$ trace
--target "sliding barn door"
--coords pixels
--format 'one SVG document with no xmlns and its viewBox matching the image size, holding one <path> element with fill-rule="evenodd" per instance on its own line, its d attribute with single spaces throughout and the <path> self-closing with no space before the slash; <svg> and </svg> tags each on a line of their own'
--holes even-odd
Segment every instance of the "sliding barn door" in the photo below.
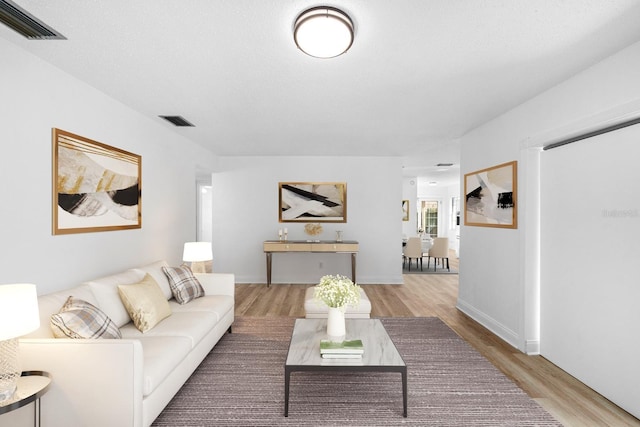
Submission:
<svg viewBox="0 0 640 427">
<path fill-rule="evenodd" d="M 549 360 L 636 416 L 640 418 L 640 124 L 621 129 L 543 152 L 541 158 L 541 354 Z"/>
</svg>

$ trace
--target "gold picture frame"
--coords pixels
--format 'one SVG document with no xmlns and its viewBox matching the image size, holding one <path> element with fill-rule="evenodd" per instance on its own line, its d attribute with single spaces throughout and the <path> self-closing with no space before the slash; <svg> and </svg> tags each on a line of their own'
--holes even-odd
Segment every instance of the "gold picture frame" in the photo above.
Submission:
<svg viewBox="0 0 640 427">
<path fill-rule="evenodd" d="M 54 235 L 133 229 L 141 229 L 141 156 L 60 129 L 54 128 L 52 134 L 52 212 L 53 222 L 52 227 Z"/>
<path fill-rule="evenodd" d="M 307 223 L 328 222 L 343 223 L 347 222 L 347 202 L 346 183 L 342 182 L 279 182 L 278 187 L 279 200 L 278 207 L 278 222 L 296 222 Z"/>
<path fill-rule="evenodd" d="M 511 161 L 464 175 L 464 192 L 465 196 L 464 219 L 464 225 L 516 229 L 517 225 L 517 161 Z"/>
<path fill-rule="evenodd" d="M 402 220 L 406 222 L 407 221 L 409 221 L 409 200 L 405 200 L 402 200 Z"/>
</svg>

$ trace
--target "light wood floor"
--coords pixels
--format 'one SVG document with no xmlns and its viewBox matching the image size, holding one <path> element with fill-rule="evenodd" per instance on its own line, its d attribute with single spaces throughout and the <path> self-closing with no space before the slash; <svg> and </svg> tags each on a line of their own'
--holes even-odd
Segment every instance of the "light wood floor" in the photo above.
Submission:
<svg viewBox="0 0 640 427">
<path fill-rule="evenodd" d="M 504 342 L 455 308 L 458 289 L 458 275 L 404 275 L 404 285 L 362 285 L 372 303 L 372 317 L 417 317 L 436 316 L 440 318 L 524 390 L 565 426 L 640 426 L 640 421 L 598 394 L 542 357 L 525 355 Z M 237 284 L 236 289 L 236 316 L 279 316 L 304 317 L 303 301 L 306 288 L 312 285 L 288 284 L 272 284 L 269 288 L 264 284 Z M 450 267 L 458 268 L 458 261 L 453 256 Z"/>
</svg>

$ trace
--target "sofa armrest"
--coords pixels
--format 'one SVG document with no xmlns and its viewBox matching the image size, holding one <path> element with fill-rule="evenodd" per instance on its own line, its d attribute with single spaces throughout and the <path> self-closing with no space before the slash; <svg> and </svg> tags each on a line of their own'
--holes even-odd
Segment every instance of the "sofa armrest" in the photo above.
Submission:
<svg viewBox="0 0 640 427">
<path fill-rule="evenodd" d="M 194 273 L 194 274 L 203 287 L 206 295 L 228 295 L 235 298 L 235 274 L 219 273 Z"/>
<path fill-rule="evenodd" d="M 139 340 L 115 339 L 80 340 L 76 339 L 20 339 L 20 359 L 23 370 L 42 370 L 50 373 L 52 381 L 49 391 L 42 397 L 42 423 L 49 426 L 74 425 L 141 427 L 143 418 L 143 349 Z"/>
</svg>

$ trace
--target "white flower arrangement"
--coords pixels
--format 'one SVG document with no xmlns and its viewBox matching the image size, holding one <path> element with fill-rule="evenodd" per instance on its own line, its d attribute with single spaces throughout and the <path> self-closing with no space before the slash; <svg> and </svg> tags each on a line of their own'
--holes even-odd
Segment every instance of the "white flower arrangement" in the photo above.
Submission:
<svg viewBox="0 0 640 427">
<path fill-rule="evenodd" d="M 320 283 L 315 286 L 314 298 L 325 303 L 328 307 L 337 308 L 342 308 L 348 305 L 354 306 L 358 304 L 360 299 L 360 287 L 352 282 L 349 278 L 339 275 L 325 275 L 320 279 Z"/>
</svg>

